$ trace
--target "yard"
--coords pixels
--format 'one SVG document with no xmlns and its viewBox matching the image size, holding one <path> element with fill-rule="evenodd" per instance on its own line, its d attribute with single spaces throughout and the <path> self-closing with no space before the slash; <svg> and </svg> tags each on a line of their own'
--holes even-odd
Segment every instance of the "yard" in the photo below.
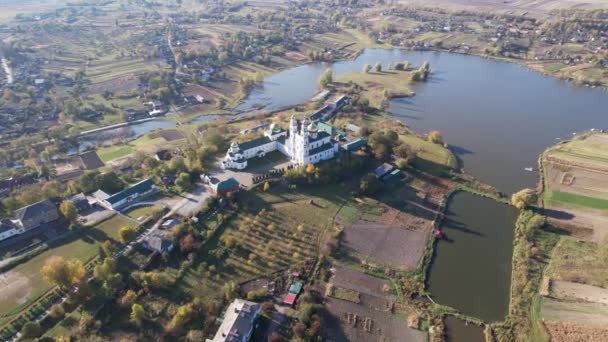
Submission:
<svg viewBox="0 0 608 342">
<path fill-rule="evenodd" d="M 64 239 L 52 242 L 50 249 L 22 264 L 0 275 L 0 316 L 14 314 L 19 312 L 52 287 L 42 278 L 40 271 L 47 259 L 52 256 L 61 256 L 67 259 L 78 259 L 85 263 L 97 254 L 99 245 L 106 240 L 117 238 L 119 229 L 125 226 L 134 226 L 134 223 L 120 216 L 116 215 L 91 227 L 86 227 L 80 232 L 76 232 Z M 0 323 L 4 323 L 1 317 Z"/>
<path fill-rule="evenodd" d="M 138 221 L 143 221 L 153 214 L 156 211 L 162 210 L 162 207 L 158 205 L 140 205 L 142 206 L 137 206 L 124 212 L 126 215 Z"/>
</svg>

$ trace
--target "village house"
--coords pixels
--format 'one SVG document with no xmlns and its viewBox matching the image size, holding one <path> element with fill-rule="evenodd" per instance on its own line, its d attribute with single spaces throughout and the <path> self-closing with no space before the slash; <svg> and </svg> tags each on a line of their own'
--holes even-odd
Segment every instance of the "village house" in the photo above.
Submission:
<svg viewBox="0 0 608 342">
<path fill-rule="evenodd" d="M 157 252 L 162 254 L 165 253 L 169 253 L 175 248 L 171 239 L 167 237 L 165 233 L 160 231 L 155 231 L 143 240 L 143 247 L 153 252 Z"/>
<path fill-rule="evenodd" d="M 151 194 L 157 191 L 156 187 L 151 179 L 146 179 L 135 184 L 117 193 L 110 195 L 100 189 L 93 193 L 93 195 L 97 200 L 99 204 L 108 209 L 115 210 L 126 207 L 128 205 L 134 203 Z"/>
<path fill-rule="evenodd" d="M 59 214 L 55 205 L 50 200 L 44 200 L 21 208 L 16 210 L 15 214 L 16 218 L 11 220 L 7 219 L 0 221 L 0 241 L 7 239 L 11 237 L 39 227 L 45 224 L 50 223 L 59 219 Z"/>
<path fill-rule="evenodd" d="M 261 305 L 256 303 L 240 299 L 235 299 L 228 307 L 225 312 L 223 320 L 213 339 L 207 339 L 206 342 L 249 342 L 261 312 Z"/>
<path fill-rule="evenodd" d="M 47 199 L 21 208 L 16 210 L 16 219 L 12 221 L 19 229 L 22 233 L 59 219 L 59 214 L 55 205 L 51 201 Z"/>
<path fill-rule="evenodd" d="M 213 194 L 217 196 L 225 196 L 230 193 L 240 190 L 240 185 L 238 181 L 233 178 L 229 178 L 225 180 L 221 180 L 212 177 L 207 179 L 210 189 Z"/>
</svg>

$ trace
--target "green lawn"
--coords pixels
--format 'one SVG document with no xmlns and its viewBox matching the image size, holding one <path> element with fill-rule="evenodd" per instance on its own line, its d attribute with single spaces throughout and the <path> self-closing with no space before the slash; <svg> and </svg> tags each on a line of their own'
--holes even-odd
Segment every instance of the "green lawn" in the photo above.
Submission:
<svg viewBox="0 0 608 342">
<path fill-rule="evenodd" d="M 560 202 L 580 206 L 597 209 L 601 209 L 605 210 L 608 209 L 608 200 L 606 200 L 580 195 L 563 192 L 555 191 L 545 191 L 544 195 L 546 200 Z"/>
<path fill-rule="evenodd" d="M 126 226 L 134 226 L 134 223 L 120 216 L 116 215 L 92 227 L 86 227 L 80 232 L 74 234 L 62 241 L 55 242 L 55 246 L 26 262 L 17 266 L 9 271 L 2 274 L 8 284 L 12 284 L 15 286 L 6 286 L 0 287 L 0 315 L 18 312 L 52 287 L 42 278 L 40 271 L 47 259 L 52 256 L 61 256 L 67 259 L 76 259 L 86 262 L 96 255 L 101 243 L 109 239 L 116 239 L 120 228 Z"/>
<path fill-rule="evenodd" d="M 559 63 L 561 64 L 552 64 L 544 67 L 545 70 L 551 72 L 557 72 L 566 67 L 566 65 Z"/>
<path fill-rule="evenodd" d="M 124 213 L 128 216 L 134 219 L 141 221 L 145 220 L 148 216 L 149 216 L 156 210 L 162 210 L 161 206 L 157 205 L 146 205 L 142 206 L 139 206 L 129 210 Z M 139 218 L 143 219 L 139 220 Z"/>
<path fill-rule="evenodd" d="M 134 148 L 128 145 L 127 146 L 113 147 L 101 149 L 98 153 L 100 157 L 101 160 L 105 162 L 118 158 L 125 156 L 133 152 Z"/>
</svg>

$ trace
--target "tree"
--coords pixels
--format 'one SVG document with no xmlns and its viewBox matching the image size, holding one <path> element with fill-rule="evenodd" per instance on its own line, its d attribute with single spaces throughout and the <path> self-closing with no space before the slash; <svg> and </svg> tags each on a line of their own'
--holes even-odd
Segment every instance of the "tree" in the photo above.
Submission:
<svg viewBox="0 0 608 342">
<path fill-rule="evenodd" d="M 53 256 L 46 261 L 41 271 L 43 278 L 44 278 L 51 283 L 63 288 L 75 285 L 84 277 L 85 273 L 84 267 L 81 261 L 75 260 L 66 261 L 63 257 L 57 256 Z"/>
<path fill-rule="evenodd" d="M 189 190 L 192 185 L 190 174 L 189 174 L 185 172 L 181 172 L 175 181 L 176 186 L 178 186 L 182 191 L 186 191 Z"/>
<path fill-rule="evenodd" d="M 431 131 L 428 135 L 428 140 L 433 143 L 438 144 L 443 144 L 443 138 L 440 132 L 433 130 L 435 131 Z"/>
<path fill-rule="evenodd" d="M 398 158 L 396 162 L 397 166 L 402 169 L 408 166 L 416 157 L 416 153 L 412 150 L 410 146 L 404 143 L 403 143 L 394 148 L 394 153 Z"/>
<path fill-rule="evenodd" d="M 360 186 L 360 190 L 363 194 L 370 195 L 374 194 L 375 193 L 380 190 L 382 184 L 380 182 L 373 174 L 368 174 L 361 179 Z"/>
<path fill-rule="evenodd" d="M 174 331 L 181 328 L 186 324 L 190 322 L 194 317 L 195 312 L 192 304 L 187 304 L 179 307 L 176 313 L 169 324 L 169 330 Z"/>
<path fill-rule="evenodd" d="M 378 73 L 382 72 L 382 64 L 378 62 L 378 63 L 375 64 L 374 68 L 375 72 L 379 72 Z"/>
<path fill-rule="evenodd" d="M 53 318 L 58 319 L 64 317 L 65 313 L 65 310 L 62 304 L 54 304 L 51 308 L 49 312 L 49 315 Z"/>
<path fill-rule="evenodd" d="M 78 216 L 78 211 L 76 207 L 73 202 L 66 200 L 64 200 L 60 205 L 59 209 L 62 215 L 63 216 L 71 223 L 75 223 Z"/>
<path fill-rule="evenodd" d="M 132 305 L 131 309 L 130 320 L 138 326 L 142 326 L 141 325 L 147 318 L 147 316 L 144 307 L 139 304 L 136 303 Z"/>
<path fill-rule="evenodd" d="M 121 242 L 125 244 L 135 238 L 136 234 L 136 230 L 132 227 L 121 227 L 119 231 L 119 238 Z"/>
<path fill-rule="evenodd" d="M 32 340 L 38 338 L 42 333 L 43 332 L 39 323 L 37 322 L 30 322 L 32 321 L 25 323 L 21 331 L 21 340 Z"/>
<path fill-rule="evenodd" d="M 305 172 L 310 175 L 315 173 L 315 169 L 316 170 L 314 165 L 312 164 L 308 164 L 306 167 Z"/>
<path fill-rule="evenodd" d="M 267 182 L 265 182 L 263 187 L 263 191 L 265 192 L 269 190 L 270 188 L 270 184 Z"/>
<path fill-rule="evenodd" d="M 365 64 L 362 69 L 362 70 L 364 73 L 368 73 L 370 72 L 372 67 L 371 66 L 370 64 Z"/>
<path fill-rule="evenodd" d="M 319 80 L 319 84 L 320 88 L 324 88 L 326 87 L 333 82 L 333 72 L 332 68 L 327 68 L 321 76 Z"/>
<path fill-rule="evenodd" d="M 512 195 L 511 199 L 512 205 L 521 210 L 526 208 L 532 205 L 536 202 L 537 198 L 536 193 L 533 189 L 526 188 Z"/>
</svg>

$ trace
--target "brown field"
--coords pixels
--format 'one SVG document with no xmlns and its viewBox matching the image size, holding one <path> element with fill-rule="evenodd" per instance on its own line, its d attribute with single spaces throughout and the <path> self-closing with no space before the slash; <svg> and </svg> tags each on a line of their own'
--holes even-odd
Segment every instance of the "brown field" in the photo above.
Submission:
<svg viewBox="0 0 608 342">
<path fill-rule="evenodd" d="M 590 285 L 566 281 L 556 280 L 551 283 L 551 296 L 555 298 L 563 300 L 591 302 L 599 303 L 608 305 L 608 289 Z"/>
<path fill-rule="evenodd" d="M 337 341 L 369 342 L 374 341 L 405 341 L 412 342 L 419 341 L 421 342 L 426 340 L 426 335 L 424 332 L 408 328 L 406 322 L 398 316 L 393 315 L 385 311 L 377 311 L 366 307 L 365 304 L 359 304 L 348 301 L 332 298 L 326 298 L 326 305 L 331 315 L 328 321 L 328 329 L 327 334 L 328 340 Z"/>
<path fill-rule="evenodd" d="M 608 328 L 594 327 L 558 322 L 544 322 L 545 327 L 546 327 L 552 341 L 559 342 L 602 342 L 606 341 L 606 336 L 608 333 Z"/>
<path fill-rule="evenodd" d="M 104 166 L 104 164 L 95 151 L 91 151 L 82 154 L 79 156 L 83 164 L 87 170 L 91 170 L 99 168 L 103 166 Z"/>
<path fill-rule="evenodd" d="M 162 138 L 167 141 L 173 141 L 183 139 L 185 138 L 183 134 L 183 133 L 176 129 L 165 129 L 167 130 L 163 130 L 150 134 L 150 139 Z"/>
<path fill-rule="evenodd" d="M 388 292 L 390 284 L 387 280 L 381 279 L 359 272 L 336 266 L 333 270 L 333 275 L 329 283 L 340 288 L 359 293 L 359 303 L 351 301 L 328 297 L 326 299 L 326 305 L 331 315 L 328 324 L 328 339 L 336 341 L 425 341 L 425 333 L 408 328 L 406 323 L 401 317 L 390 314 L 396 298 Z"/>
<path fill-rule="evenodd" d="M 351 225 L 344 228 L 344 235 L 343 244 L 346 250 L 351 254 L 369 263 L 377 263 L 401 270 L 415 270 L 419 265 L 425 252 L 430 231 L 414 231 L 396 226 L 388 226 L 380 224 L 360 221 L 356 224 Z"/>
<path fill-rule="evenodd" d="M 593 170 L 586 168 L 574 166 L 568 166 L 554 162 L 546 163 L 546 180 L 550 190 L 564 192 L 579 194 L 580 195 L 608 200 L 608 173 Z"/>
<path fill-rule="evenodd" d="M 560 322 L 595 327 L 608 327 L 608 305 L 596 303 L 561 301 L 543 297 L 541 309 L 541 315 L 544 321 L 553 322 Z"/>
</svg>

